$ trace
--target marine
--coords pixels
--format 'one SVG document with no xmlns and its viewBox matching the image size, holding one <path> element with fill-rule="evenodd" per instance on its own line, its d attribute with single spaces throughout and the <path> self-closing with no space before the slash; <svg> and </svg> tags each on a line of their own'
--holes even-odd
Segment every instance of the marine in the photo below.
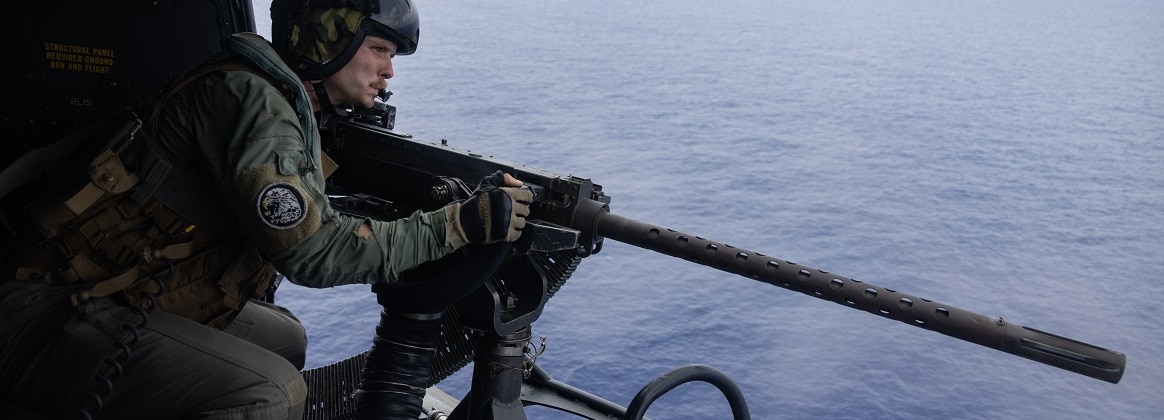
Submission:
<svg viewBox="0 0 1164 420">
<path fill-rule="evenodd" d="M 6 247 L 0 269 L 0 398 L 20 402 L 36 413 L 57 418 L 301 418 L 307 389 L 301 376 L 307 344 L 303 326 L 291 312 L 270 300 L 277 275 L 304 286 L 319 288 L 356 283 L 392 285 L 400 282 L 401 273 L 469 245 L 516 241 L 524 226 L 533 194 L 510 175 L 498 173 L 483 180 L 473 197 L 390 222 L 342 214 L 330 206 L 325 190 L 327 175 L 338 166 L 322 153 L 318 122 L 357 107 L 369 107 L 393 74 L 392 58 L 417 51 L 420 22 L 412 0 L 325 1 L 277 0 L 272 3 L 273 44 L 254 34 L 234 34 L 223 43 L 225 53 L 179 79 L 149 106 L 77 133 L 85 140 L 73 155 L 80 164 L 48 166 L 40 180 L 20 188 L 36 191 L 36 198 L 23 205 L 21 229 Z M 448 297 L 415 296 L 426 312 L 436 312 L 463 292 L 449 289 Z M 426 317 L 399 314 L 403 324 Z"/>
</svg>

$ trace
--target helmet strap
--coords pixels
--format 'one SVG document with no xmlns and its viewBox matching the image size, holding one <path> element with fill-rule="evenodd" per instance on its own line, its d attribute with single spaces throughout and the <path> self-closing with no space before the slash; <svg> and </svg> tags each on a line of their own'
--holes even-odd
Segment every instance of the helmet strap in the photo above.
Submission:
<svg viewBox="0 0 1164 420">
<path fill-rule="evenodd" d="M 338 114 L 337 109 L 330 99 L 329 95 L 327 93 L 323 80 L 317 80 L 311 82 L 317 102 L 319 105 L 322 112 L 326 114 L 331 114 L 335 115 Z"/>
<path fill-rule="evenodd" d="M 322 77 L 329 77 L 347 65 L 355 55 L 366 38 L 368 31 L 362 24 L 357 28 L 347 47 L 338 55 L 323 65 L 320 69 Z"/>
<path fill-rule="evenodd" d="M 316 95 L 316 99 L 320 107 L 320 111 L 315 115 L 320 133 L 325 135 L 323 138 L 328 139 L 335 128 L 342 119 L 342 115 L 337 107 L 332 103 L 324 85 L 323 81 L 313 81 L 311 84 Z"/>
</svg>

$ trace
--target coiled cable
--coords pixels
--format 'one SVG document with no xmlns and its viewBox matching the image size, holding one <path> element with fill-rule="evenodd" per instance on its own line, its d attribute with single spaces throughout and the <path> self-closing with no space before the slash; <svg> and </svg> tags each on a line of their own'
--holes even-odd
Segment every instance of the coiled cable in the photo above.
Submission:
<svg viewBox="0 0 1164 420">
<path fill-rule="evenodd" d="M 86 394 L 86 398 L 82 404 L 77 410 L 79 417 L 86 420 L 91 420 L 101 412 L 104 407 L 104 398 L 111 394 L 114 388 L 114 381 L 124 373 L 124 366 L 133 356 L 132 348 L 140 339 L 142 330 L 149 324 L 149 314 L 157 307 L 157 296 L 162 294 L 165 289 L 165 281 L 171 277 L 174 271 L 173 261 L 163 258 L 162 260 L 168 265 L 164 275 L 153 275 L 148 278 L 158 285 L 158 289 L 154 294 L 142 291 L 139 296 L 148 302 L 145 309 L 135 306 L 131 310 L 141 320 L 136 324 L 124 323 L 119 327 L 128 334 L 121 335 L 123 338 L 115 339 L 113 344 L 115 349 L 104 361 L 107 366 L 103 370 L 112 372 L 103 373 L 100 369 L 95 377 L 93 389 Z"/>
</svg>

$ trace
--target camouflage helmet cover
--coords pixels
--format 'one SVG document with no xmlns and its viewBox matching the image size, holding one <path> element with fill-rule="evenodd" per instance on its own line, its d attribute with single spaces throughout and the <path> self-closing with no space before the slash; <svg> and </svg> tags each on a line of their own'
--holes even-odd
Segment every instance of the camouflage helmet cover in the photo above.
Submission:
<svg viewBox="0 0 1164 420">
<path fill-rule="evenodd" d="M 277 0 L 272 3 L 272 34 L 274 46 L 288 64 L 303 78 L 321 79 L 335 73 L 349 61 L 367 35 L 377 36 L 394 42 L 397 46 L 397 55 L 408 55 L 415 51 L 419 36 L 418 18 L 415 7 L 410 0 L 335 0 L 329 1 Z"/>
</svg>

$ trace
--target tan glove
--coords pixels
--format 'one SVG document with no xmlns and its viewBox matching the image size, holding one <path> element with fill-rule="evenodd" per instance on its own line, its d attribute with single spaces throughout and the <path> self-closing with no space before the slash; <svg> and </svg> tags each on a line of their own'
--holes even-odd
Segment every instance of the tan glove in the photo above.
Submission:
<svg viewBox="0 0 1164 420">
<path fill-rule="evenodd" d="M 467 244 L 486 244 L 500 242 L 511 242 L 518 239 L 526 224 L 534 193 L 525 187 L 504 186 L 506 175 L 498 171 L 482 179 L 471 197 L 459 203 L 452 203 L 445 207 L 447 219 L 446 226 L 446 237 L 458 248 Z"/>
</svg>

